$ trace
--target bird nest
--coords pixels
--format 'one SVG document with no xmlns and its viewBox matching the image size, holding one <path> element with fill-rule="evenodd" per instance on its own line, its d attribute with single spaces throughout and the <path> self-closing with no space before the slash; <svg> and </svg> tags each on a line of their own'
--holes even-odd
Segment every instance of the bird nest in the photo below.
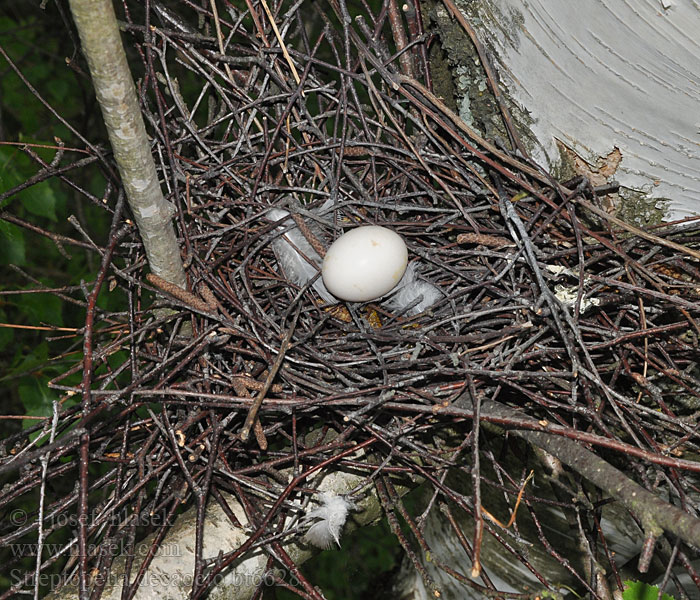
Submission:
<svg viewBox="0 0 700 600">
<path fill-rule="evenodd" d="M 120 202 L 98 279 L 128 292 L 128 311 L 97 311 L 86 327 L 85 358 L 75 367 L 88 374 L 81 387 L 56 378 L 54 388 L 84 397 L 79 430 L 69 428 L 81 406 L 61 411 L 47 471 L 75 479 L 75 465 L 59 459 L 81 453 L 103 468 L 99 480 L 80 478 L 82 504 L 76 508 L 72 494 L 50 500 L 57 511 L 91 514 L 89 527 L 75 529 L 70 543 L 98 549 L 80 566 L 70 561 L 65 570 L 85 579 L 86 565 L 105 572 L 112 559 L 99 549 L 116 538 L 168 532 L 168 525 L 142 527 L 122 507 L 144 514 L 173 513 L 180 504 L 228 492 L 246 508 L 259 547 L 278 539 L 291 501 L 312 493 L 301 478 L 290 488 L 279 469 L 353 471 L 375 485 L 387 513 L 399 506 L 415 540 L 395 530 L 405 548 L 427 543 L 389 480 L 398 473 L 428 481 L 439 499 L 456 503 L 483 524 L 478 489 L 469 497 L 452 490 L 442 475 L 454 466 L 479 479 L 479 463 L 445 457 L 479 453 L 479 424 L 490 422 L 511 430 L 543 432 L 576 441 L 613 462 L 625 456 L 625 474 L 646 487 L 663 487 L 678 506 L 699 508 L 687 494 L 699 441 L 692 421 L 698 406 L 697 336 L 699 316 L 697 222 L 639 230 L 604 210 L 603 198 L 617 191 L 614 183 L 595 188 L 583 176 L 560 183 L 527 159 L 503 104 L 504 140 L 486 141 L 433 94 L 422 16 L 410 7 L 402 18 L 395 3 L 389 0 L 376 10 L 330 1 L 310 25 L 304 3 L 264 3 L 218 14 L 185 2 L 171 9 L 154 2 L 140 23 L 127 13 L 123 29 L 144 56 L 143 109 L 177 225 L 190 288 L 185 292 L 146 272 L 144 253 L 133 228 L 125 230 Z M 405 239 L 415 277 L 440 291 L 434 303 L 418 311 L 420 297 L 403 302 L 330 303 L 318 295 L 314 277 L 305 282 L 288 275 L 274 242 L 298 231 L 319 255 L 346 230 L 369 224 L 391 228 Z M 490 453 L 491 469 L 482 484 L 499 487 L 514 508 L 523 479 L 499 472 L 499 459 Z M 239 552 L 209 563 L 200 548 L 196 568 L 210 576 L 193 589 L 197 598 Z M 472 562 L 445 571 L 467 583 L 467 571 L 479 563 L 479 540 L 468 531 Z M 591 578 L 579 572 L 577 586 L 600 595 Z M 13 587 L 13 593 L 35 586 L 34 571 Z M 306 597 L 321 596 L 298 572 Z M 316 446 L 302 441 L 310 431 L 322 432 Z M 122 349 L 129 358 L 115 367 L 109 359 Z M 284 217 L 270 219 L 271 208 L 285 209 Z M 416 558 L 419 572 L 437 587 Z M 27 533 L 5 532 L 5 541 Z M 366 454 L 347 454 L 359 444 Z M 470 583 L 485 591 L 489 581 Z M 43 567 L 50 570 L 60 551 Z"/>
</svg>

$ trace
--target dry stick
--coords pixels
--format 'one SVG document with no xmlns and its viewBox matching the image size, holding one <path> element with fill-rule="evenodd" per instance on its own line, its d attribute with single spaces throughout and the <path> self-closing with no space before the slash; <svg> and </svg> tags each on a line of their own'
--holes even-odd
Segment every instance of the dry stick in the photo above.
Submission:
<svg viewBox="0 0 700 600">
<path fill-rule="evenodd" d="M 285 354 L 290 345 L 297 321 L 299 315 L 301 310 L 301 304 L 299 304 L 294 317 L 281 343 L 278 355 L 268 374 L 263 387 L 258 394 L 253 404 L 250 408 L 247 417 L 240 434 L 241 440 L 245 442 L 247 440 L 256 420 L 258 412 L 267 393 L 272 385 L 272 383 L 284 359 Z"/>
<path fill-rule="evenodd" d="M 534 472 L 532 469 L 521 485 L 518 495 L 517 494 L 515 505 L 511 513 L 509 520 L 506 524 L 503 523 L 482 506 L 480 508 L 484 515 L 503 529 L 509 529 L 515 521 L 518 509 L 522 500 L 527 483 L 534 477 Z"/>
<path fill-rule="evenodd" d="M 501 151 L 493 144 L 485 139 L 470 127 L 439 98 L 418 81 L 412 78 L 402 75 L 393 75 L 373 62 L 373 65 L 395 85 L 397 90 L 406 97 L 424 106 L 425 104 L 407 93 L 406 89 L 401 85 L 402 83 L 415 89 L 435 106 L 440 109 L 441 114 L 447 117 L 449 121 L 470 139 L 485 150 L 492 154 L 495 158 L 546 185 L 551 185 L 550 179 L 540 171 Z M 529 184 L 521 185 L 526 182 L 518 181 L 523 188 L 531 192 Z M 479 156 L 490 164 L 494 162 L 486 157 Z"/>
<path fill-rule="evenodd" d="M 545 431 L 550 435 L 563 436 L 578 442 L 609 449 L 622 454 L 639 458 L 653 464 L 691 472 L 700 472 L 700 462 L 676 458 L 648 451 L 638 447 L 613 439 L 583 431 L 574 430 L 570 428 L 539 421 L 513 409 L 509 409 L 498 413 L 492 412 L 480 414 L 481 421 L 488 422 L 513 430 L 522 430 Z M 387 402 L 382 406 L 388 410 L 400 412 L 447 415 L 452 417 L 469 419 L 473 419 L 473 412 L 453 405 L 447 406 L 426 406 L 396 402 Z M 181 390 L 169 390 L 168 394 L 183 395 Z M 197 397 L 205 397 L 205 394 L 197 392 Z"/>
<path fill-rule="evenodd" d="M 427 39 L 424 29 L 422 10 L 420 4 L 420 0 L 410 0 L 402 5 L 402 9 L 405 15 L 411 37 L 415 40 L 423 39 Z M 419 74 L 415 77 L 423 80 L 429 89 L 433 89 L 431 71 L 428 62 L 427 43 L 422 43 L 418 46 L 421 62 L 421 68 L 417 68 Z"/>
<path fill-rule="evenodd" d="M 301 86 L 301 80 L 294 64 L 278 29 L 275 21 L 267 3 L 263 0 L 262 3 L 272 26 L 283 53 L 290 67 L 296 83 L 300 88 L 298 91 L 301 96 L 305 98 L 305 93 Z M 259 174 L 252 189 L 251 197 L 255 196 L 266 164 L 269 158 L 269 155 L 273 148 L 273 142 L 277 138 L 283 122 L 291 110 L 296 119 L 300 120 L 300 116 L 297 110 L 293 108 L 290 104 L 286 112 L 279 121 L 272 138 L 269 143 L 269 148 L 260 164 Z M 253 6 L 251 0 L 245 0 L 256 27 L 258 33 L 263 43 L 267 48 L 272 48 L 270 44 L 261 23 Z M 308 132 L 301 131 L 302 138 L 306 144 L 311 145 L 311 138 Z M 285 79 L 277 61 L 274 61 L 274 67 L 281 80 Z M 318 164 L 314 162 L 314 170 L 319 179 L 323 179 L 321 170 Z"/>
<path fill-rule="evenodd" d="M 457 207 L 461 206 L 459 202 L 450 189 L 443 181 L 430 167 L 426 162 L 397 121 L 392 112 L 383 100 L 378 90 L 372 81 L 363 61 L 361 65 L 369 88 L 374 95 L 377 101 L 385 113 L 403 139 L 407 146 L 426 171 L 433 179 L 446 193 Z"/>
<path fill-rule="evenodd" d="M 78 513 L 78 592 L 79 600 L 85 600 L 89 597 L 88 566 L 89 505 L 88 500 L 90 452 L 90 430 L 86 427 L 89 422 L 92 405 L 91 386 L 94 374 L 93 336 L 98 297 L 107 274 L 107 270 L 117 244 L 126 232 L 126 227 L 119 231 L 117 227 L 124 207 L 121 197 L 114 212 L 110 235 L 110 243 L 102 258 L 102 262 L 93 288 L 88 298 L 85 321 L 85 332 L 83 342 L 83 366 L 81 411 L 82 417 L 79 426 L 87 429 L 80 439 L 78 469 L 79 476 L 78 499 L 77 509 Z"/>
<path fill-rule="evenodd" d="M 300 483 L 315 473 L 344 458 L 374 444 L 377 440 L 372 437 L 347 449 L 327 459 L 322 461 L 294 477 L 280 494 L 265 516 L 259 523 L 255 532 L 240 546 L 218 562 L 202 582 L 197 591 L 191 594 L 191 600 L 198 600 L 208 589 L 214 580 L 220 573 L 251 548 L 266 531 L 267 526 L 291 493 L 297 488 Z"/>
<path fill-rule="evenodd" d="M 695 250 L 688 247 L 652 234 L 627 223 L 595 206 L 591 203 L 581 198 L 571 198 L 571 201 L 582 206 L 587 210 L 602 218 L 635 235 L 656 244 L 667 247 L 689 256 L 700 259 L 700 251 Z"/>
<path fill-rule="evenodd" d="M 404 30 L 402 19 L 396 0 L 388 0 L 388 16 L 396 48 L 399 55 L 399 61 L 402 73 L 410 77 L 415 77 L 413 66 L 412 55 L 404 51 L 408 44 L 408 39 Z"/>
<path fill-rule="evenodd" d="M 266 0 L 261 0 L 261 3 L 267 15 L 282 51 L 283 55 L 287 62 L 297 85 L 300 85 L 301 81 L 295 66 L 287 49 L 276 23 L 275 19 L 270 10 Z M 301 92 L 302 96 L 304 95 L 303 89 Z"/>
<path fill-rule="evenodd" d="M 30 92 L 35 97 L 45 106 L 50 113 L 91 150 L 93 154 L 99 158 L 101 164 L 107 171 L 112 179 L 116 178 L 114 173 L 111 168 L 111 164 L 107 160 L 100 149 L 83 136 L 72 124 L 59 114 L 57 110 L 45 100 L 41 94 L 35 89 L 6 52 L 1 44 L 0 46 L 0 55 L 7 63 Z M 6 144 L 11 142 L 2 142 Z M 23 147 L 26 144 L 22 143 Z"/>
<path fill-rule="evenodd" d="M 402 94 L 411 104 L 421 106 L 425 111 L 429 110 L 425 103 L 411 95 L 404 85 L 412 87 L 427 99 L 463 133 L 475 143 L 491 153 L 494 157 L 545 184 L 551 186 L 551 181 L 546 175 L 501 151 L 494 145 L 486 140 L 466 124 L 464 120 L 447 107 L 436 95 L 414 78 L 390 72 L 368 49 L 355 31 L 351 30 L 352 37 L 358 48 L 362 50 L 367 59 L 393 90 Z M 468 148 L 478 157 L 497 170 L 504 172 L 495 161 L 476 149 Z M 537 196 L 537 191 L 529 183 L 518 180 L 519 185 Z M 378 93 L 363 65 L 369 88 Z M 433 174 L 418 155 L 417 158 L 428 172 Z M 399 127 L 398 132 L 403 135 L 403 129 Z M 363 24 L 357 17 L 358 26 Z M 375 107 L 376 113 L 381 112 Z M 439 185 L 442 180 L 438 179 Z"/>
<path fill-rule="evenodd" d="M 6 212 L 0 213 L 0 220 L 7 221 L 50 239 L 60 248 L 63 243 L 80 247 L 99 252 L 100 248 L 96 249 L 94 245 L 59 234 L 48 231 L 41 228 L 16 217 Z M 2 201 L 1 196 L 0 201 Z"/>
<path fill-rule="evenodd" d="M 510 247 L 515 246 L 513 240 L 503 237 L 485 234 L 473 233 L 461 233 L 463 234 L 458 234 L 456 240 L 457 244 L 471 244 L 482 245 L 488 247 L 497 248 Z"/>
<path fill-rule="evenodd" d="M 75 333 L 81 330 L 76 328 L 71 328 L 51 326 L 37 326 L 23 325 L 8 323 L 0 323 L 0 328 L 23 329 L 27 330 L 42 331 L 56 331 L 71 332 Z M 18 418 L 26 418 L 26 415 L 23 415 Z M 43 418 L 49 418 L 47 417 L 40 417 Z M 44 292 L 42 289 L 40 292 Z"/>
<path fill-rule="evenodd" d="M 512 433 L 541 448 L 558 459 L 622 504 L 641 521 L 647 541 L 657 538 L 665 531 L 696 547 L 700 547 L 700 520 L 694 517 L 677 507 L 659 498 L 635 482 L 622 472 L 580 444 L 572 440 L 542 431 L 511 430 Z M 482 416 L 512 415 L 521 412 L 496 402 L 488 402 L 481 405 Z M 650 553 L 653 549 L 653 543 L 647 552 L 640 555 L 639 571 L 645 572 L 650 560 Z"/>
<path fill-rule="evenodd" d="M 379 478 L 375 484 L 375 489 L 387 519 L 388 524 L 391 531 L 399 542 L 414 567 L 419 574 L 425 587 L 431 591 L 433 597 L 438 598 L 442 595 L 434 580 L 409 543 L 402 531 L 397 517 L 395 513 L 393 504 L 388 494 L 383 478 Z M 429 554 L 429 549 L 423 537 L 419 535 L 414 528 L 413 532 L 422 549 L 425 554 Z"/>
<path fill-rule="evenodd" d="M 223 42 L 223 37 L 216 4 L 216 0 L 210 0 L 210 5 L 212 10 L 219 49 L 222 55 L 226 54 Z M 224 63 L 224 69 L 232 86 L 235 86 L 235 82 L 228 63 Z"/>
<path fill-rule="evenodd" d="M 458 524 L 449 506 L 446 502 L 439 502 L 439 509 L 447 519 L 454 533 L 463 549 L 470 558 L 473 556 L 473 551 L 468 542 L 461 528 Z M 454 577 L 458 580 L 470 586 L 474 589 L 480 591 L 485 598 L 495 597 L 502 597 L 496 595 L 496 588 L 488 574 L 482 569 L 479 574 L 486 587 L 479 586 L 470 579 L 458 577 Z M 443 564 L 438 566 L 447 573 L 449 572 L 443 568 Z M 519 595 L 514 597 L 521 597 Z"/>
<path fill-rule="evenodd" d="M 65 177 L 65 174 L 71 171 L 80 169 L 96 161 L 97 157 L 92 156 L 78 160 L 70 164 L 59 167 L 57 161 L 61 160 L 63 152 L 59 150 L 55 155 L 51 162 L 47 163 L 39 156 L 34 152 L 33 147 L 41 147 L 38 145 L 34 146 L 29 144 L 22 147 L 21 150 L 42 167 L 36 174 L 15 186 L 0 193 L 0 203 L 4 204 L 4 200 L 29 187 L 53 177 L 57 177 L 71 187 L 76 187 L 70 180 Z"/>
<path fill-rule="evenodd" d="M 481 403 L 476 394 L 476 390 L 472 376 L 468 375 L 467 380 L 469 393 L 472 399 L 474 414 L 472 433 L 472 465 L 471 474 L 473 490 L 474 518 L 474 527 L 472 564 L 471 575 L 472 578 L 477 578 L 481 572 L 481 551 L 484 526 L 481 501 L 480 447 L 479 445 L 480 431 L 480 415 Z M 484 512 L 488 515 L 487 511 Z"/>
<path fill-rule="evenodd" d="M 261 424 L 259 418 L 256 417 L 254 422 L 253 429 L 256 439 L 261 450 L 266 450 L 268 446 L 268 443 Z M 232 382 L 234 390 L 240 397 L 246 398 L 251 397 L 251 395 L 241 378 L 233 377 Z"/>
</svg>

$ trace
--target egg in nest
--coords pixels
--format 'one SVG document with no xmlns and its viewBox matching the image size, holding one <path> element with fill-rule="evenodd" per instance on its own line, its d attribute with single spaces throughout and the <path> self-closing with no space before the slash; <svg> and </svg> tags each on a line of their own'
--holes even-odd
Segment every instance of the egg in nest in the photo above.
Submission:
<svg viewBox="0 0 700 600">
<path fill-rule="evenodd" d="M 351 230 L 340 236 L 327 250 L 322 267 L 323 282 L 330 293 L 342 300 L 354 302 L 364 302 L 378 299 L 396 287 L 406 270 L 408 259 L 407 247 L 402 238 L 395 232 L 382 226 L 362 226 Z"/>
</svg>

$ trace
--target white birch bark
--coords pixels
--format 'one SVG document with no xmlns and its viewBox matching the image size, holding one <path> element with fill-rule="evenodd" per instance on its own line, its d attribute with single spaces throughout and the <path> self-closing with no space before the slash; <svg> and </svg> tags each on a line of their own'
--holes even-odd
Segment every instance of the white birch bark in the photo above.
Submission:
<svg viewBox="0 0 700 600">
<path fill-rule="evenodd" d="M 593 165 L 618 147 L 622 159 L 612 177 L 626 187 L 643 191 L 653 198 L 669 200 L 669 217 L 677 218 L 700 213 L 700 10 L 697 0 L 576 0 L 455 0 L 477 31 L 477 37 L 490 49 L 504 89 L 531 119 L 530 129 L 541 146 L 533 155 L 540 164 L 552 166 L 560 159 L 556 141 L 562 142 Z"/>
<path fill-rule="evenodd" d="M 196 507 L 192 508 L 178 517 L 155 556 L 135 596 L 135 600 L 186 600 L 191 592 L 195 558 Z M 245 559 L 234 562 L 231 568 L 225 572 L 207 597 L 208 599 L 245 600 L 251 597 L 261 581 L 266 581 L 266 566 L 269 555 L 261 548 L 245 555 Z M 210 501 L 206 513 L 203 534 L 203 557 L 210 559 L 237 549 L 246 541 L 252 532 L 250 527 L 235 527 L 216 501 Z M 377 520 L 382 512 L 376 495 L 368 495 L 350 515 L 343 531 L 344 536 L 355 527 L 367 525 Z M 340 495 L 346 494 L 363 481 L 362 477 L 341 472 L 329 472 L 321 477 L 316 487 L 319 492 L 329 492 Z M 318 552 L 294 534 L 280 540 L 284 549 L 295 564 L 300 565 Z M 121 599 L 125 559 L 119 556 L 114 562 L 101 600 L 117 600 Z M 78 600 L 77 585 L 67 585 L 49 596 L 49 600 Z M 231 496 L 226 496 L 227 502 L 241 524 L 248 525 L 248 520 L 240 503 Z M 152 538 L 148 538 L 137 547 L 131 582 L 141 564 L 140 559 L 146 555 Z M 273 568 L 278 573 L 285 573 L 279 564 Z M 402 494 L 407 490 L 400 488 Z"/>
<path fill-rule="evenodd" d="M 669 199 L 671 216 L 679 217 L 700 212 L 700 39 L 700 9 L 694 0 L 581 0 L 574 2 L 555 0 L 463 0 L 461 4 L 485 45 L 494 53 L 501 81 L 511 97 L 532 120 L 530 127 L 538 143 L 533 158 L 550 167 L 559 160 L 558 139 L 592 164 L 618 147 L 622 158 L 610 175 L 624 186 L 646 192 L 652 198 Z M 181 517 L 167 541 L 186 553 L 175 558 L 158 555 L 148 573 L 153 577 L 158 574 L 193 573 L 194 519 L 190 512 Z M 204 536 L 206 557 L 241 546 L 250 532 L 233 527 L 216 504 L 208 510 Z M 254 588 L 240 582 L 254 582 L 264 574 L 265 556 L 260 553 L 239 564 L 229 575 L 229 582 L 216 589 L 212 597 L 248 598 Z M 136 598 L 185 598 L 190 590 L 186 585 L 162 587 L 145 585 Z M 298 564 L 312 555 L 308 549 L 292 543 L 284 547 Z M 94 5 L 109 4 L 103 0 L 70 0 L 74 12 L 93 10 Z M 145 217 L 164 214 L 163 203 L 153 202 Z M 357 521 L 364 524 L 379 515 L 378 510 L 361 513 Z M 122 590 L 117 584 L 103 598 L 117 598 Z M 67 589 L 53 598 L 75 598 L 75 592 Z M 96 46 L 104 46 L 104 34 L 96 34 Z M 119 108 L 104 109 L 109 128 L 108 113 L 119 112 Z M 80 30 L 87 54 L 90 43 Z M 90 62 L 97 89 L 99 77 Z M 76 22 L 82 18 L 87 29 L 89 16 L 77 17 Z M 468 98 L 462 108 L 462 114 L 468 113 Z M 106 74 L 106 88 L 114 76 Z M 136 217 L 146 244 L 146 234 Z M 123 127 L 111 126 L 121 135 Z M 234 509 L 245 523 L 239 507 Z"/>
</svg>

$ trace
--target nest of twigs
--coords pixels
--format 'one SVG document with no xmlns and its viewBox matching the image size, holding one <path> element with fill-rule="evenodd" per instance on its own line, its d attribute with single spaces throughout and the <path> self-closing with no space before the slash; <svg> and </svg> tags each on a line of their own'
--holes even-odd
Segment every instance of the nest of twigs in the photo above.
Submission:
<svg viewBox="0 0 700 600">
<path fill-rule="evenodd" d="M 98 279 L 128 291 L 129 310 L 113 314 L 98 311 L 86 330 L 86 356 L 75 369 L 90 366 L 87 383 L 92 391 L 75 434 L 76 407 L 60 413 L 51 450 L 28 449 L 21 483 L 32 490 L 45 481 L 38 458 L 48 455 L 47 477 L 75 478 L 77 464 L 62 458 L 79 455 L 104 468 L 65 496 L 46 498 L 53 511 L 90 515 L 90 527 L 74 529 L 68 543 L 94 549 L 81 566 L 106 571 L 114 558 L 99 549 L 116 538 L 132 540 L 152 531 L 165 535 L 168 526 L 144 528 L 132 515 L 175 510 L 191 500 L 193 488 L 203 498 L 231 492 L 259 523 L 261 545 L 284 518 L 284 507 L 261 521 L 254 516 L 270 509 L 255 490 L 284 490 L 274 472 L 294 465 L 298 472 L 325 461 L 332 470 L 350 468 L 377 481 L 398 471 L 430 480 L 442 499 L 454 501 L 442 478 L 449 448 L 435 446 L 434 437 L 446 426 L 462 434 L 461 450 L 470 453 L 475 436 L 473 402 L 495 401 L 518 410 L 497 422 L 518 429 L 555 424 L 560 433 L 616 460 L 626 454 L 626 473 L 644 486 L 661 487 L 691 514 L 700 507 L 686 493 L 693 487 L 682 459 L 699 451 L 694 421 L 700 395 L 697 365 L 700 306 L 697 260 L 698 223 L 637 232 L 600 209 L 599 199 L 615 186 L 597 190 L 582 179 L 558 183 L 523 156 L 504 106 L 503 117 L 512 140 L 487 142 L 458 119 L 431 90 L 422 16 L 411 6 L 402 18 L 393 0 L 373 9 L 330 1 L 314 14 L 319 22 L 309 26 L 306 4 L 269 2 L 212 14 L 210 4 L 164 7 L 152 0 L 150 15 L 126 14 L 124 30 L 143 58 L 142 100 L 164 184 L 173 203 L 191 291 L 185 295 L 153 277 L 147 284 L 145 259 L 135 231 L 120 229 L 127 215 L 118 212 Z M 285 277 L 270 244 L 282 231 L 265 216 L 270 207 L 286 208 L 326 247 L 348 228 L 368 223 L 391 227 L 405 239 L 420 277 L 438 287 L 443 297 L 425 313 L 393 312 L 381 303 L 325 305 L 310 285 L 299 287 Z M 372 441 L 372 459 L 333 459 L 346 447 L 329 445 L 299 457 L 300 438 L 315 429 L 336 431 L 347 444 Z M 3 532 L 5 543 L 38 532 L 35 525 Z M 7 593 L 15 594 L 35 586 L 34 570 Z M 63 553 L 43 557 L 41 570 L 54 570 Z M 115 368 L 108 358 L 122 348 L 130 358 Z M 67 386 L 58 377 L 55 388 L 82 395 L 86 387 Z M 514 506 L 519 483 L 501 483 Z M 221 564 L 197 557 L 204 572 L 216 571 Z M 308 496 L 309 488 L 286 490 L 286 498 Z M 690 565 L 683 546 L 674 556 L 678 564 Z M 66 573 L 90 572 L 69 560 Z M 597 588 L 581 573 L 581 585 L 597 595 Z M 334 209 L 319 217 L 318 208 L 330 199 Z M 17 496 L 2 493 L 3 506 L 11 507 Z M 313 587 L 302 580 L 299 589 L 313 597 Z M 246 438 L 246 418 L 255 433 Z"/>
</svg>

